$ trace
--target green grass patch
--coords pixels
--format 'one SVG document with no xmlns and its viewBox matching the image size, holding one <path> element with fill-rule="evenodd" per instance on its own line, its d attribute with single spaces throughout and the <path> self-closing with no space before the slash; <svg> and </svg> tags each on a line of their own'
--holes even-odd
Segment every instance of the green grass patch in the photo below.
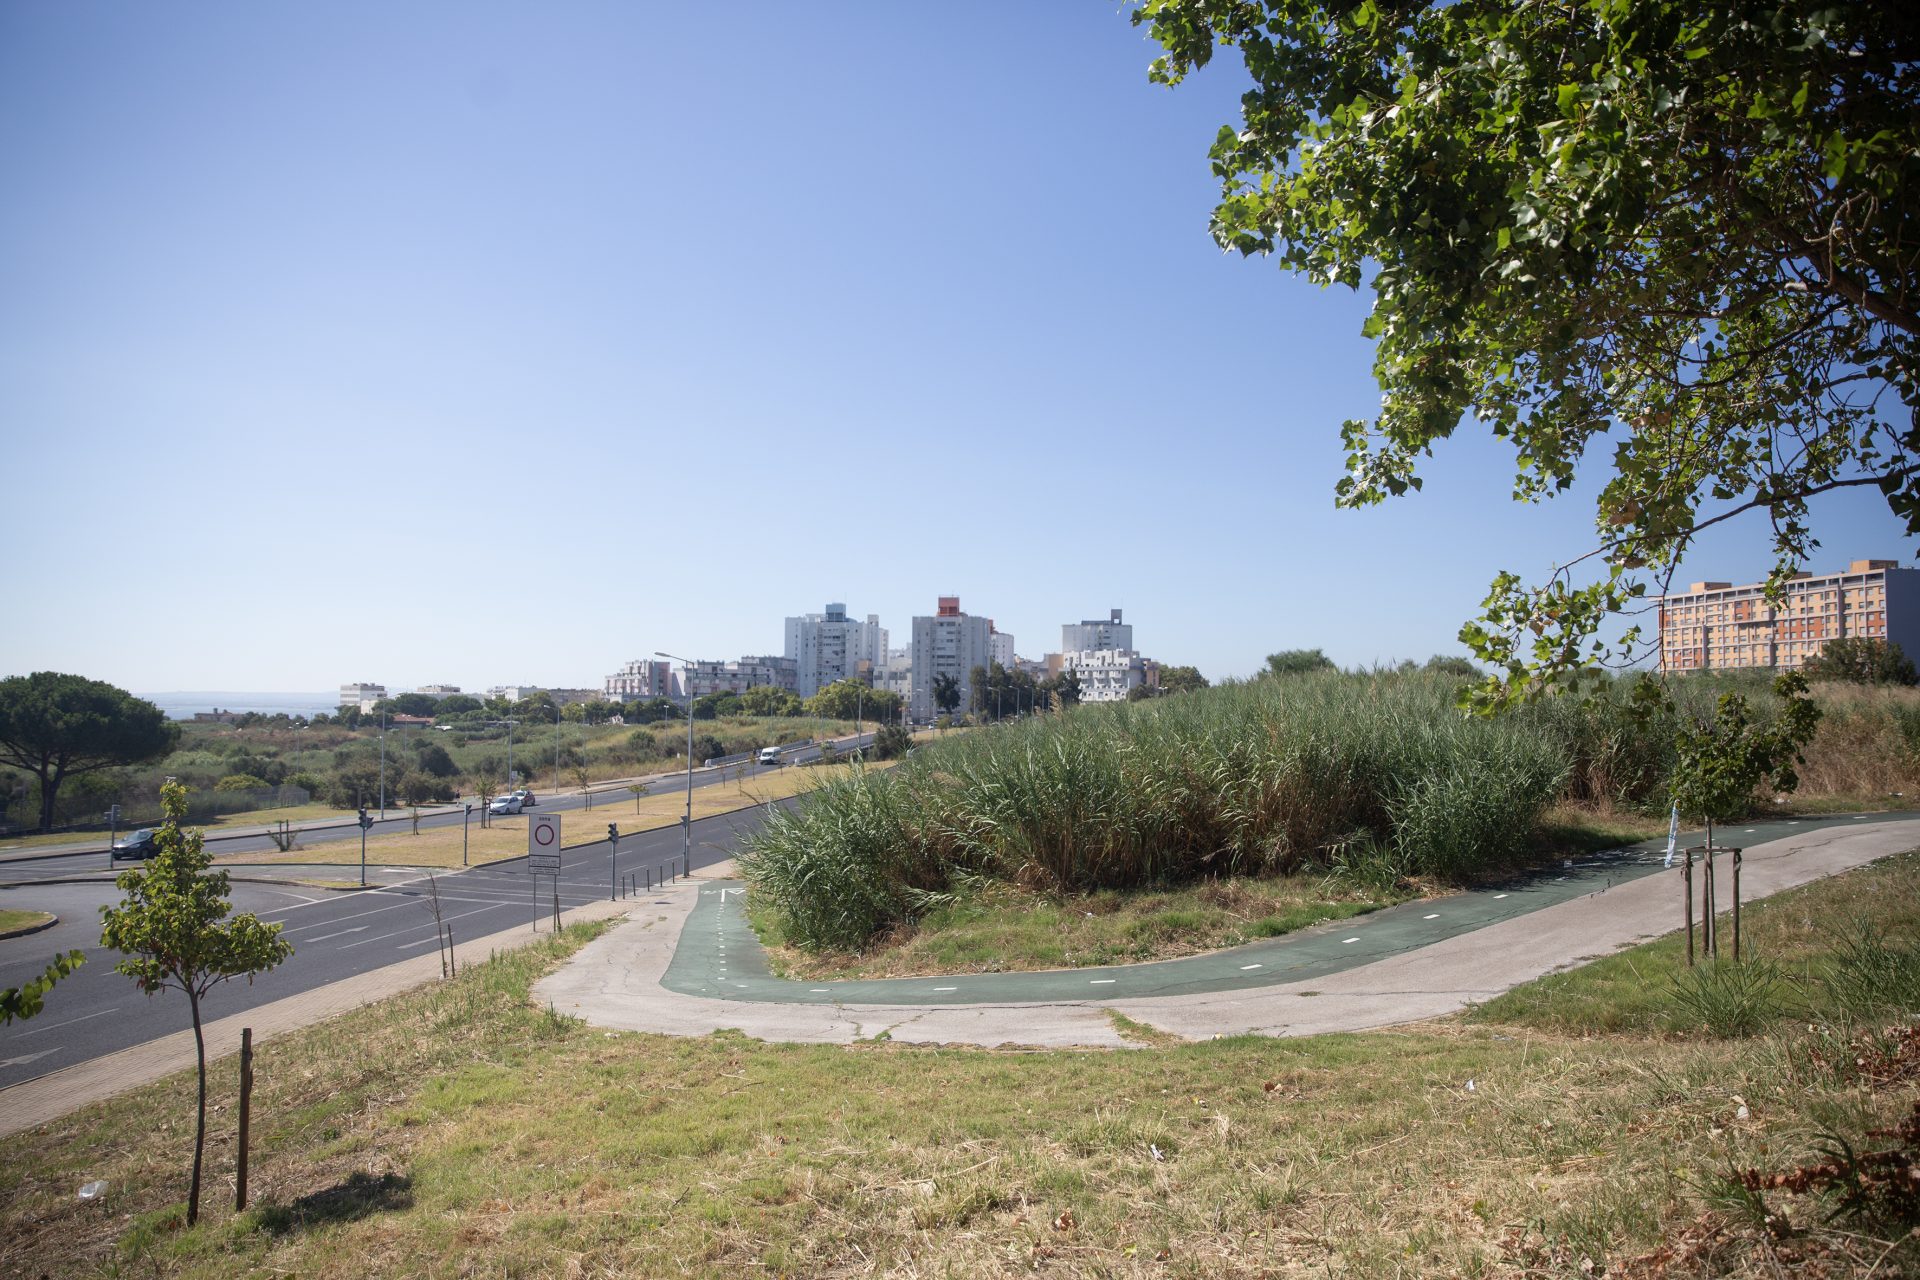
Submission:
<svg viewBox="0 0 1920 1280">
<path fill-rule="evenodd" d="M 1743 951 L 1755 962 L 1732 974 L 1730 914 L 1720 917 L 1722 961 L 1701 963 L 1688 975 L 1684 934 L 1676 934 L 1516 987 L 1473 1011 L 1472 1020 L 1579 1035 L 1689 1033 L 1711 1028 L 1738 1035 L 1841 1012 L 1869 1021 L 1891 1008 L 1920 1005 L 1920 854 L 1916 852 L 1885 859 L 1847 875 L 1799 887 L 1742 909 Z"/>
<path fill-rule="evenodd" d="M 9 908 L 0 908 L 0 934 L 36 927 L 56 918 L 53 914 L 45 911 Z"/>
<path fill-rule="evenodd" d="M 1230 947 L 1369 912 L 1416 895 L 1410 887 L 1395 891 L 1361 890 L 1326 876 L 1242 877 L 1158 890 L 1105 890 L 1083 895 L 1034 894 L 1000 882 L 977 880 L 945 896 L 916 921 L 879 936 L 865 951 L 814 953 L 792 945 L 783 930 L 784 917 L 756 893 L 749 896 L 748 914 L 778 974 L 798 979 L 822 980 L 1093 967 L 1167 959 Z"/>
</svg>

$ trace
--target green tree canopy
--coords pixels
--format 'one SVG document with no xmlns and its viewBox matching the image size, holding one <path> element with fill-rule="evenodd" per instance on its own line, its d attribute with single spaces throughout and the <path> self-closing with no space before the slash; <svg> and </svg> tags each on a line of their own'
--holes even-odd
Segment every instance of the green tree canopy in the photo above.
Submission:
<svg viewBox="0 0 1920 1280">
<path fill-rule="evenodd" d="M 830 719 L 855 720 L 856 716 L 868 720 L 886 720 L 897 713 L 899 700 L 897 695 L 888 691 L 874 689 L 862 681 L 849 678 L 825 686 L 805 703 L 808 714 Z"/>
<path fill-rule="evenodd" d="M 1911 5 L 1715 0 L 1585 0 L 1545 6 L 1494 0 L 1328 3 L 1308 0 L 1143 0 L 1133 15 L 1163 46 L 1151 77 L 1172 84 L 1207 62 L 1217 45 L 1236 47 L 1253 79 L 1240 124 L 1222 127 L 1210 155 L 1223 192 L 1211 228 L 1222 246 L 1276 258 L 1318 283 L 1371 288 L 1381 414 L 1343 424 L 1349 467 L 1335 489 L 1340 505 L 1361 507 L 1421 486 L 1417 463 L 1469 417 L 1516 449 L 1516 498 L 1532 502 L 1569 490 L 1590 453 L 1602 458 L 1595 539 L 1533 583 L 1503 572 L 1461 639 L 1495 671 L 1474 695 L 1484 708 L 1529 695 L 1586 665 L 1638 658 L 1650 640 L 1623 617 L 1668 584 L 1699 530 L 1756 509 L 1771 522 L 1775 590 L 1813 548 L 1808 499 L 1850 486 L 1876 489 L 1911 532 L 1920 532 L 1920 311 L 1920 24 Z"/>
<path fill-rule="evenodd" d="M 742 714 L 754 716 L 795 716 L 801 714 L 804 708 L 803 702 L 796 693 L 770 685 L 757 685 L 746 690 L 739 696 Z"/>
<path fill-rule="evenodd" d="M 1913 685 L 1920 682 L 1915 666 L 1897 643 L 1871 637 L 1840 637 L 1827 642 L 1819 653 L 1804 664 L 1803 672 L 1808 680 L 1819 682 L 1843 682 L 1867 685 L 1880 684 Z"/>
<path fill-rule="evenodd" d="M 933 678 L 931 688 L 932 699 L 942 712 L 950 716 L 958 707 L 962 698 L 959 681 L 949 673 L 938 673 Z"/>
<path fill-rule="evenodd" d="M 1336 665 L 1320 648 L 1287 650 L 1268 655 L 1266 659 L 1266 669 L 1259 674 L 1265 676 L 1283 676 L 1303 674 L 1311 672 L 1337 670 Z"/>
<path fill-rule="evenodd" d="M 115 967 L 149 996 L 168 989 L 183 991 L 189 1000 L 199 1068 L 198 1118 L 187 1218 L 189 1226 L 197 1220 L 206 1116 L 206 1057 L 200 1003 L 212 987 L 230 979 L 269 970 L 291 956 L 293 947 L 280 936 L 281 925 L 264 923 L 250 913 L 227 918 L 231 910 L 227 872 L 210 872 L 211 857 L 204 851 L 202 832 L 181 830 L 187 808 L 186 787 L 170 781 L 160 791 L 165 821 L 155 834 L 156 854 L 142 867 L 122 873 L 115 882 L 125 897 L 119 904 L 102 906 L 102 944 L 126 954 Z"/>
<path fill-rule="evenodd" d="M 1163 692 L 1170 693 L 1188 692 L 1209 687 L 1209 682 L 1194 666 L 1164 666 L 1160 673 L 1160 687 Z"/>
<path fill-rule="evenodd" d="M 0 764 L 14 765 L 31 773 L 39 782 L 40 830 L 52 829 L 58 792 L 65 780 L 111 767 L 154 761 L 174 750 L 180 731 L 156 706 L 108 683 L 50 671 L 0 680 Z"/>
</svg>

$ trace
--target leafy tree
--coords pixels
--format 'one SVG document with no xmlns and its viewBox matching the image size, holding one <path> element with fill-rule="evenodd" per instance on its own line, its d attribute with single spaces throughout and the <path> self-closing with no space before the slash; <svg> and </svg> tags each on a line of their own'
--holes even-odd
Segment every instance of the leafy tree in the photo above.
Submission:
<svg viewBox="0 0 1920 1280">
<path fill-rule="evenodd" d="M 357 704 L 342 704 L 338 709 L 335 718 L 335 723 L 350 729 L 357 729 L 362 724 L 363 714 Z"/>
<path fill-rule="evenodd" d="M 790 717 L 800 715 L 804 710 L 803 702 L 796 693 L 770 685 L 757 685 L 740 694 L 740 709 L 742 714 L 761 717 L 780 716 Z"/>
<path fill-rule="evenodd" d="M 693 714 L 695 719 L 705 720 L 740 714 L 741 702 L 740 695 L 728 690 L 699 696 L 693 700 Z"/>
<path fill-rule="evenodd" d="M 435 778 L 452 778 L 459 772 L 458 767 L 450 754 L 444 746 L 427 738 L 415 738 L 413 743 L 418 769 Z"/>
<path fill-rule="evenodd" d="M 697 765 L 709 760 L 725 756 L 728 752 L 724 743 L 720 738 L 711 735 L 698 738 L 694 744 L 694 761 Z"/>
<path fill-rule="evenodd" d="M 498 793 L 498 762 L 482 762 L 469 777 L 470 783 L 476 794 L 483 828 L 490 826 L 489 806 Z"/>
<path fill-rule="evenodd" d="M 1434 655 L 1428 659 L 1423 668 L 1426 672 L 1455 676 L 1471 680 L 1481 680 L 1485 674 L 1480 668 L 1466 658 L 1446 655 Z"/>
<path fill-rule="evenodd" d="M 1714 720 L 1682 728 L 1671 784 L 1673 800 L 1683 815 L 1705 819 L 1708 843 L 1712 845 L 1714 824 L 1734 821 L 1750 811 L 1756 789 L 1765 781 L 1788 793 L 1798 786 L 1795 768 L 1820 719 L 1820 710 L 1807 695 L 1807 682 L 1799 673 L 1789 672 L 1777 677 L 1772 689 L 1783 705 L 1771 724 L 1755 724 L 1746 697 L 1732 692 L 1720 695 Z"/>
<path fill-rule="evenodd" d="M 1127 691 L 1126 698 L 1127 702 L 1140 702 L 1149 700 L 1162 695 L 1162 690 L 1146 684 L 1131 686 Z"/>
<path fill-rule="evenodd" d="M 1081 685 L 1077 670 L 1069 668 L 1057 676 L 1049 678 L 1041 687 L 1050 705 L 1069 707 L 1078 705 L 1081 699 Z"/>
<path fill-rule="evenodd" d="M 157 706 L 104 682 L 52 671 L 0 679 L 0 763 L 24 769 L 38 780 L 40 804 L 39 825 L 42 831 L 52 829 L 58 792 L 65 780 L 112 767 L 154 761 L 174 750 L 180 731 Z"/>
<path fill-rule="evenodd" d="M 393 782 L 393 792 L 399 795 L 406 804 L 415 805 L 451 802 L 456 796 L 455 788 L 449 780 L 416 769 L 409 769 Z"/>
<path fill-rule="evenodd" d="M 432 695 L 418 693 L 405 693 L 375 702 L 375 713 L 402 714 L 411 716 L 432 717 L 441 711 L 441 702 Z"/>
<path fill-rule="evenodd" d="M 1163 692 L 1170 693 L 1190 692 L 1209 687 L 1209 682 L 1194 666 L 1172 666 L 1162 668 L 1160 674 L 1160 687 Z"/>
<path fill-rule="evenodd" d="M 625 721 L 631 724 L 647 724 L 678 717 L 678 709 L 672 701 L 662 696 L 647 700 L 637 700 L 626 703 L 622 714 Z"/>
<path fill-rule="evenodd" d="M 127 955 L 114 969 L 132 978 L 141 991 L 150 996 L 170 988 L 187 994 L 195 1037 L 199 1083 L 195 1145 L 187 1215 L 188 1226 L 197 1222 L 206 1118 L 206 1056 L 200 1001 L 218 983 L 272 969 L 292 955 L 293 947 L 280 936 L 281 925 L 264 923 L 249 912 L 230 919 L 228 873 L 210 871 L 201 831 L 183 832 L 180 825 L 187 811 L 186 787 L 170 781 L 161 790 L 164 823 L 155 833 L 156 854 L 143 867 L 120 874 L 115 883 L 125 896 L 119 905 L 102 906 L 102 943 Z"/>
<path fill-rule="evenodd" d="M 1600 453 L 1595 542 L 1534 585 L 1503 572 L 1461 638 L 1493 672 L 1471 697 L 1484 710 L 1532 695 L 1588 665 L 1638 657 L 1649 641 L 1621 616 L 1667 586 L 1698 531 L 1753 510 L 1771 523 L 1775 593 L 1814 546 L 1806 511 L 1811 496 L 1852 487 L 1875 488 L 1911 532 L 1920 532 L 1920 310 L 1920 29 L 1908 5 L 1710 1 L 1515 5 L 1505 0 L 1419 0 L 1390 7 L 1309 0 L 1144 0 L 1134 12 L 1164 48 L 1150 76 L 1171 85 L 1208 61 L 1216 45 L 1237 47 L 1252 78 L 1239 125 L 1222 128 L 1210 153 L 1223 192 L 1211 225 L 1217 242 L 1245 254 L 1269 254 L 1318 283 L 1370 288 L 1381 414 L 1342 426 L 1349 463 L 1335 490 L 1340 505 L 1359 508 L 1420 487 L 1417 463 L 1469 418 L 1516 448 L 1516 498 L 1533 502 L 1571 489 L 1590 452 Z"/>
<path fill-rule="evenodd" d="M 1318 671 L 1337 670 L 1336 665 L 1319 648 L 1309 650 L 1303 649 L 1288 650 L 1268 655 L 1265 669 L 1259 675 L 1273 677 L 1303 674 Z"/>
<path fill-rule="evenodd" d="M 271 785 L 264 779 L 253 774 L 237 773 L 221 777 L 214 785 L 214 790 L 221 792 L 235 792 L 267 789 Z"/>
<path fill-rule="evenodd" d="M 1843 682 L 1866 685 L 1881 684 L 1913 685 L 1920 682 L 1920 675 L 1897 643 L 1870 637 L 1842 637 L 1828 641 L 1817 655 L 1804 664 L 1803 672 L 1808 680 L 1819 682 Z"/>
<path fill-rule="evenodd" d="M 560 720 L 560 712 L 551 695 L 543 690 L 536 690 L 512 705 L 510 715 L 525 724 L 537 724 L 552 725 Z"/>
<path fill-rule="evenodd" d="M 446 719 L 484 709 L 481 700 L 465 694 L 452 694 L 438 700 L 434 713 L 437 718 Z"/>
<path fill-rule="evenodd" d="M 21 986 L 0 990 L 0 1024 L 9 1024 L 17 1019 L 24 1020 L 37 1015 L 43 1008 L 45 995 L 53 985 L 85 963 L 84 952 L 72 949 L 64 955 L 57 955 L 47 969 L 39 976 L 29 980 Z"/>
<path fill-rule="evenodd" d="M 911 734 L 900 724 L 893 722 L 886 722 L 876 732 L 872 748 L 874 758 L 883 760 L 904 756 L 913 746 Z"/>
<path fill-rule="evenodd" d="M 899 704 L 898 695 L 886 690 L 874 689 L 862 681 L 850 678 L 837 681 L 819 690 L 804 706 L 808 714 L 824 718 L 853 721 L 856 717 L 868 720 L 884 720 L 896 714 Z"/>
<path fill-rule="evenodd" d="M 933 678 L 931 689 L 933 701 L 949 718 L 958 707 L 961 701 L 960 685 L 957 679 L 948 673 L 938 673 Z"/>
</svg>

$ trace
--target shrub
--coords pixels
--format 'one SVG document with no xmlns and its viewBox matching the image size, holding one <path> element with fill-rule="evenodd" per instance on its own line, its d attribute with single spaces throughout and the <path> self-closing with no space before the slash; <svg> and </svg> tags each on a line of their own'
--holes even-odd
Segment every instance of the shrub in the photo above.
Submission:
<svg viewBox="0 0 1920 1280">
<path fill-rule="evenodd" d="M 237 773 L 222 777 L 215 783 L 214 790 L 225 792 L 249 791 L 267 789 L 270 785 L 265 779 L 251 774 Z"/>
<path fill-rule="evenodd" d="M 1777 966 L 1770 961 L 1752 960 L 1742 964 L 1713 962 L 1694 967 L 1675 980 L 1672 998 L 1683 1023 L 1702 1028 L 1719 1038 L 1741 1038 L 1760 1032 L 1785 1012 L 1788 989 Z"/>
</svg>

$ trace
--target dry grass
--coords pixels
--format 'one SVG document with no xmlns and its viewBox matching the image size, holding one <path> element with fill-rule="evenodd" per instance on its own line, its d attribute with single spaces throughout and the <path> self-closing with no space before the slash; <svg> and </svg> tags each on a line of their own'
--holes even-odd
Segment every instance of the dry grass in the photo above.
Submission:
<svg viewBox="0 0 1920 1280">
<path fill-rule="evenodd" d="M 610 795 L 590 810 L 567 810 L 562 823 L 566 841 L 575 844 L 604 837 L 605 823 L 619 823 L 623 836 L 676 825 L 686 808 L 685 790 L 675 791 L 668 782 L 656 785 L 647 796 Z M 792 796 L 811 789 L 833 766 L 809 769 L 785 768 L 694 788 L 692 813 L 696 820 Z M 369 838 L 367 860 L 385 865 L 456 867 L 462 865 L 462 829 L 457 826 L 425 828 L 417 835 L 406 833 Z M 492 817 L 490 826 L 482 827 L 477 811 L 467 828 L 468 860 L 474 864 L 525 855 L 527 848 L 527 817 Z M 358 840 L 334 840 L 310 845 L 298 844 L 291 852 L 248 852 L 217 858 L 215 862 L 357 864 L 361 855 Z"/>
<path fill-rule="evenodd" d="M 1794 1028 L 1744 1042 L 1661 1035 L 1568 1035 L 1532 1024 L 1449 1024 L 1279 1042 L 1251 1037 L 1102 1054 L 857 1046 L 767 1046 L 727 1033 L 695 1040 L 600 1032 L 527 1004 L 531 979 L 586 935 L 581 931 L 265 1046 L 258 1065 L 253 1209 L 236 1216 L 222 1199 L 233 1153 L 232 1062 L 217 1065 L 207 1214 L 192 1233 L 178 1224 L 191 1120 L 191 1076 L 179 1076 L 18 1137 L 0 1177 L 0 1252 L 11 1275 L 293 1276 L 338 1280 L 368 1276 L 1361 1276 L 1657 1274 L 1626 1265 L 1664 1247 L 1712 1246 L 1671 1275 L 1843 1274 L 1909 1275 L 1920 1259 L 1863 1230 L 1820 1226 L 1816 1205 L 1775 1197 L 1796 1235 L 1775 1241 L 1723 1189 L 1726 1169 L 1791 1165 L 1827 1130 L 1858 1139 L 1910 1109 L 1914 1088 L 1821 1060 Z M 1855 874 L 1845 910 L 1916 893 L 1920 870 L 1912 859 Z M 1819 912 L 1829 885 L 1816 885 L 1755 911 Z M 103 1201 L 79 1202 L 73 1189 L 93 1177 L 110 1183 Z"/>
</svg>

